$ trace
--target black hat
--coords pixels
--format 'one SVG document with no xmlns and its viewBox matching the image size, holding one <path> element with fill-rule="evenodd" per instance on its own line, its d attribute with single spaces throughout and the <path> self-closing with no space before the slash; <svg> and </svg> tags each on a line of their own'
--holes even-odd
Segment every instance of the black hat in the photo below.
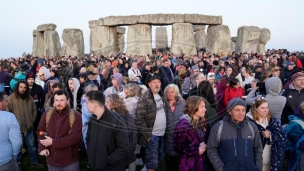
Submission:
<svg viewBox="0 0 304 171">
<path fill-rule="evenodd" d="M 86 79 L 87 77 L 88 79 L 88 74 L 86 73 L 82 73 L 80 74 L 79 75 L 79 79 L 81 77 Z"/>
<path fill-rule="evenodd" d="M 22 71 L 26 71 L 30 69 L 30 66 L 28 64 L 24 63 L 22 65 L 21 63 L 20 70 Z"/>
<path fill-rule="evenodd" d="M 152 81 L 153 80 L 157 79 L 161 81 L 162 81 L 162 79 L 160 75 L 158 74 L 150 74 L 148 78 L 148 82 Z"/>
</svg>

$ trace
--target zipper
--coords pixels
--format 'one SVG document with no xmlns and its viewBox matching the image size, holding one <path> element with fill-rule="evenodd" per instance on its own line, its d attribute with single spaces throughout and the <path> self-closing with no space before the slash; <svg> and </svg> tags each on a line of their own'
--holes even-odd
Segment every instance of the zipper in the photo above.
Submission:
<svg viewBox="0 0 304 171">
<path fill-rule="evenodd" d="M 245 140 L 245 156 L 247 156 L 247 140 Z"/>
<path fill-rule="evenodd" d="M 235 139 L 233 139 L 234 143 L 234 146 L 235 156 L 237 156 L 236 146 Z"/>
<path fill-rule="evenodd" d="M 55 135 L 57 138 L 57 133 L 58 129 L 57 128 L 58 128 L 58 124 L 60 117 L 59 113 L 58 115 L 57 113 L 58 117 L 56 124 L 56 134 Z M 57 160 L 57 152 L 55 152 L 55 157 L 56 167 L 58 163 Z"/>
</svg>

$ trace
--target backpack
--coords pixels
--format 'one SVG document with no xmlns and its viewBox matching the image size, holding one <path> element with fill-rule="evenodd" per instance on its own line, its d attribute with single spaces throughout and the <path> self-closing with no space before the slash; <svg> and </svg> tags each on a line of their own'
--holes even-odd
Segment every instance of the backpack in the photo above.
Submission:
<svg viewBox="0 0 304 171">
<path fill-rule="evenodd" d="M 223 127 L 223 119 L 222 121 L 221 119 L 220 124 L 217 134 L 217 139 L 219 143 L 220 141 L 221 135 Z M 247 121 L 248 126 L 251 131 L 253 138 L 254 140 L 255 136 L 254 131 L 252 125 L 248 122 Z"/>
<path fill-rule="evenodd" d="M 73 109 L 69 109 L 69 115 L 70 129 L 68 133 L 69 134 L 71 133 L 73 124 L 74 124 L 75 120 L 75 111 Z M 51 117 L 55 109 L 52 107 L 48 108 L 48 109 L 45 115 L 47 116 L 45 116 L 46 120 L 46 125 L 45 130 L 47 131 L 48 124 Z"/>
</svg>

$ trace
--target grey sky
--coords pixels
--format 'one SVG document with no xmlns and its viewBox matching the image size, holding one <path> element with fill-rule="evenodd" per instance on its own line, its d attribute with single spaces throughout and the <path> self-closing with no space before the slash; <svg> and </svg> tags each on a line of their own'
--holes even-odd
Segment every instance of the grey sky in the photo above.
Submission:
<svg viewBox="0 0 304 171">
<path fill-rule="evenodd" d="M 228 25 L 232 36 L 236 36 L 238 27 L 245 25 L 248 26 L 257 26 L 261 28 L 268 28 L 271 32 L 271 40 L 267 43 L 266 48 L 286 48 L 291 51 L 300 50 L 304 50 L 304 9 L 304 0 L 293 0 L 289 1 L 283 0 L 257 0 L 253 1 L 235 0 L 211 0 L 207 1 L 199 0 L 188 0 L 184 1 L 180 0 L 175 1 L 157 0 L 148 1 L 138 0 L 114 0 L 110 1 L 94 0 L 54 0 L 50 1 L 34 0 L 12 0 L 6 1 L 2 0 L 0 7 L 0 19 L 1 23 L 0 30 L 0 58 L 13 56 L 14 57 L 20 56 L 24 52 L 32 53 L 32 45 L 33 41 L 32 32 L 38 25 L 48 23 L 53 23 L 57 25 L 57 30 L 61 39 L 62 30 L 66 28 L 78 28 L 83 31 L 85 43 L 85 52 L 89 52 L 89 38 L 90 30 L 88 26 L 88 21 L 111 15 L 124 15 L 141 14 L 164 13 L 196 13 L 210 15 L 222 15 L 223 19 L 223 24 Z M 171 38 L 171 30 L 169 30 L 169 41 Z"/>
</svg>

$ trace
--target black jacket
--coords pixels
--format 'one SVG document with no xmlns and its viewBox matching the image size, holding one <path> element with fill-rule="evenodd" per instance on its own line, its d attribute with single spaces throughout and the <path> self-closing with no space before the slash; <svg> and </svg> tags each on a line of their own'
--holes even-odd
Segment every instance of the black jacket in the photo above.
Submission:
<svg viewBox="0 0 304 171">
<path fill-rule="evenodd" d="M 125 130 L 126 126 L 124 119 L 118 115 L 113 113 L 106 108 L 101 118 L 97 119 L 95 114 L 93 114 L 90 119 L 88 124 L 87 139 L 86 137 L 87 146 L 88 164 L 91 170 L 96 171 L 120 171 L 124 170 L 126 165 L 125 158 L 128 152 L 129 148 L 129 138 L 128 131 Z"/>
<path fill-rule="evenodd" d="M 35 83 L 34 84 L 32 88 L 31 90 L 30 88 L 30 94 L 34 101 L 38 112 L 39 111 L 43 108 L 43 106 L 45 101 L 45 97 L 44 92 L 41 86 Z"/>
</svg>

